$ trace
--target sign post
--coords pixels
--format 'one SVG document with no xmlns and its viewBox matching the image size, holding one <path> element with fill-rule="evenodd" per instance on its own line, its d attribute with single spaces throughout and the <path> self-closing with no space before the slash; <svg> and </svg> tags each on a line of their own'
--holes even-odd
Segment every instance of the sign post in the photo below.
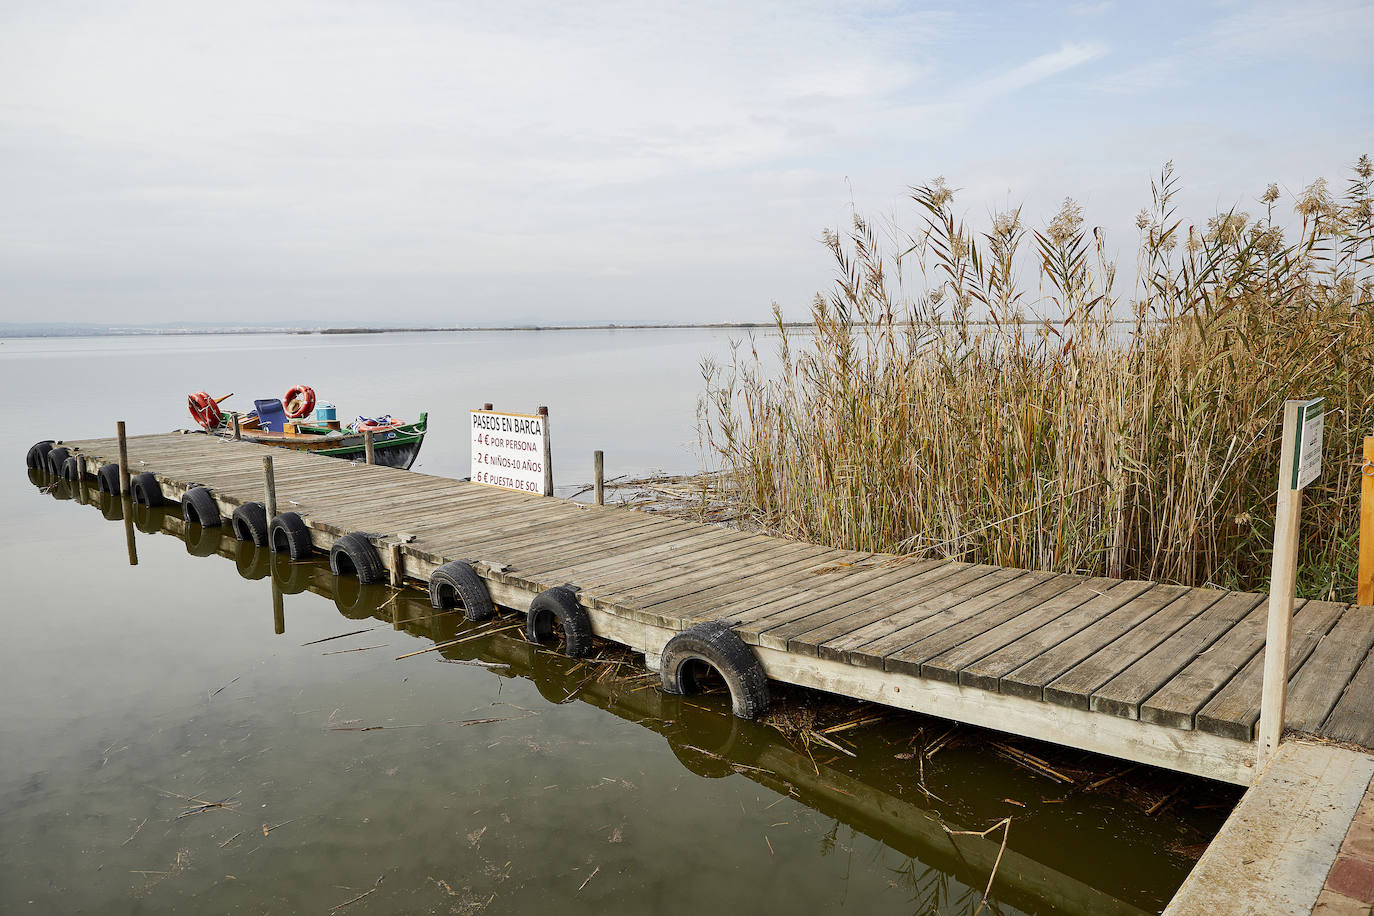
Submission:
<svg viewBox="0 0 1374 916">
<path fill-rule="evenodd" d="M 1374 604 L 1374 437 L 1365 437 L 1363 444 L 1363 462 L 1361 466 L 1361 503 L 1357 603 L 1365 606 Z"/>
<path fill-rule="evenodd" d="M 541 408 L 538 415 L 528 415 L 496 412 L 487 404 L 484 409 L 471 411 L 471 479 L 474 483 L 522 492 L 552 496 L 552 473 L 547 408 Z"/>
<path fill-rule="evenodd" d="M 1292 618 L 1296 592 L 1296 574 L 1303 489 L 1320 476 L 1325 405 L 1322 398 L 1306 401 L 1289 400 L 1285 404 L 1272 561 L 1267 629 L 1264 653 L 1264 671 L 1257 748 L 1257 773 L 1263 768 L 1279 745 L 1284 725 Z"/>
</svg>

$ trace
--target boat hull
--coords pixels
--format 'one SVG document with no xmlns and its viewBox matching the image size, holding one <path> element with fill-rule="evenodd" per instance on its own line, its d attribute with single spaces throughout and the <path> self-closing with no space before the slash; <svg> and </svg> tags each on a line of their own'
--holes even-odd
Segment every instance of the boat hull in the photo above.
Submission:
<svg viewBox="0 0 1374 916">
<path fill-rule="evenodd" d="M 362 433 L 287 434 L 264 432 L 257 430 L 241 430 L 240 438 L 244 441 L 335 457 L 358 463 L 366 463 L 366 446 Z M 427 414 L 422 414 L 419 422 L 373 432 L 374 464 L 409 470 L 418 457 L 427 429 Z M 226 427 L 220 427 L 213 434 L 232 439 L 233 433 Z"/>
</svg>

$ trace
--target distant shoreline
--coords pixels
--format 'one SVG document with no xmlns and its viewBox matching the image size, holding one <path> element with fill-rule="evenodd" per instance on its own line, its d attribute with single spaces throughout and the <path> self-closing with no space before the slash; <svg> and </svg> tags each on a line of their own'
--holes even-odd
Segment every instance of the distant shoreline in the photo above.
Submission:
<svg viewBox="0 0 1374 916">
<path fill-rule="evenodd" d="M 520 332 L 634 330 L 753 330 L 774 328 L 778 326 L 775 322 L 740 322 L 734 323 L 615 324 L 531 325 L 444 327 L 336 327 L 314 328 L 126 328 L 74 327 L 70 329 L 48 328 L 31 330 L 13 326 L 0 328 L 0 339 L 31 339 L 216 336 L 285 335 L 305 336 L 416 333 Z M 787 328 L 810 328 L 811 322 L 785 322 Z"/>
</svg>

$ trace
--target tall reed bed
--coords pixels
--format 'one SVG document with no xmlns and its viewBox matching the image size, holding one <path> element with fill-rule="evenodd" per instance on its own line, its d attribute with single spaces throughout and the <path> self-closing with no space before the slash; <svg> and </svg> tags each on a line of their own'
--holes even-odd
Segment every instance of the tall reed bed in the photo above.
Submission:
<svg viewBox="0 0 1374 916">
<path fill-rule="evenodd" d="M 1176 213 L 1176 176 L 1168 165 L 1152 186 L 1152 206 L 1141 212 L 1136 288 L 1128 298 L 1114 292 L 1115 272 L 1099 230 L 1089 230 L 1071 199 L 1043 230 L 1028 228 L 1019 209 L 996 214 L 982 232 L 958 219 L 943 179 L 912 190 L 921 223 L 915 232 L 879 228 L 856 214 L 849 234 L 826 233 L 825 242 L 838 268 L 833 290 L 813 300 L 813 333 L 793 336 L 778 317 L 780 368 L 766 373 L 756 351 L 739 353 L 728 367 L 706 363 L 701 413 L 703 442 L 738 513 L 765 530 L 851 549 L 906 552 L 1009 566 L 1262 590 L 1268 580 L 1282 406 L 1287 397 L 1327 397 L 1325 473 L 1307 493 L 1299 581 L 1302 595 L 1352 597 L 1358 521 L 1359 441 L 1374 430 L 1374 167 L 1362 156 L 1339 195 L 1319 180 L 1297 196 L 1289 233 L 1275 216 L 1284 202 L 1276 185 L 1262 194 L 1259 216 L 1233 210 L 1193 226 Z M 1033 261 L 1034 287 L 1018 274 Z"/>
</svg>

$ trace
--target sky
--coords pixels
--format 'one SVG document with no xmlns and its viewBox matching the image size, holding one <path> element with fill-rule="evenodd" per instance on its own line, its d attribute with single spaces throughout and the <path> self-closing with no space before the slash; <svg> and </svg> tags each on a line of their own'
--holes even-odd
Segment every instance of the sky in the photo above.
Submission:
<svg viewBox="0 0 1374 916">
<path fill-rule="evenodd" d="M 0 321 L 204 322 L 351 325 L 767 321 L 774 300 L 794 319 L 834 277 L 821 232 L 849 224 L 851 211 L 914 228 L 909 188 L 943 174 L 956 190 L 955 210 L 978 227 L 996 210 L 1020 203 L 1031 226 L 1043 226 L 1070 195 L 1125 262 L 1134 262 L 1136 213 L 1150 201 L 1150 178 L 1172 159 L 1184 184 L 1183 211 L 1201 224 L 1220 207 L 1250 209 L 1270 181 L 1290 196 L 1321 175 L 1340 187 L 1351 162 L 1374 147 L 1374 2 L 1261 2 L 712 3 L 420 2 L 5 2 L 0 5 Z"/>
</svg>

